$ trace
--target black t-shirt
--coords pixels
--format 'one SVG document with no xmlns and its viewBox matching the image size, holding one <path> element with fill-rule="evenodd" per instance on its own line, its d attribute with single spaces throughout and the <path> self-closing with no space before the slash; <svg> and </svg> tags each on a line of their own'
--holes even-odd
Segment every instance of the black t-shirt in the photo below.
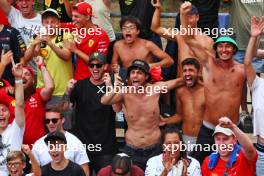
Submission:
<svg viewBox="0 0 264 176">
<path fill-rule="evenodd" d="M 150 29 L 153 15 L 155 9 L 151 4 L 151 0 L 119 0 L 121 15 L 122 16 L 126 16 L 131 15 L 139 18 L 142 24 L 141 31 L 141 37 L 145 38 L 149 38 L 150 37 L 152 33 Z"/>
<path fill-rule="evenodd" d="M 49 8 L 55 9 L 57 11 L 61 18 L 60 19 L 61 22 L 70 22 L 72 21 L 70 17 L 68 15 L 66 11 L 65 5 L 64 4 L 64 0 L 44 0 L 44 10 L 45 10 Z"/>
<path fill-rule="evenodd" d="M 211 29 L 214 28 L 218 28 L 218 13 L 220 5 L 220 0 L 186 0 L 189 1 L 198 8 L 199 13 L 200 17 L 198 24 L 198 27 L 203 28 L 201 29 L 207 28 Z"/>
<path fill-rule="evenodd" d="M 12 27 L 10 27 L 4 26 L 4 27 L 0 33 L 0 53 L 1 55 L 3 49 L 5 53 L 10 50 L 13 52 L 13 56 L 15 64 L 20 62 L 20 58 L 23 56 L 25 49 L 26 51 L 26 46 L 19 32 L 19 31 Z M 3 74 L 2 78 L 6 80 L 11 84 L 14 85 L 14 78 L 12 74 L 12 64 L 10 63 L 11 64 L 7 65 Z"/>
<path fill-rule="evenodd" d="M 85 176 L 83 169 L 77 164 L 69 160 L 69 162 L 66 168 L 62 170 L 56 171 L 58 170 L 54 170 L 51 166 L 51 163 L 49 163 L 45 165 L 42 168 L 41 166 L 42 176 Z"/>
<path fill-rule="evenodd" d="M 85 144 L 90 146 L 89 150 L 87 150 L 88 154 L 114 154 L 116 151 L 115 126 L 115 113 L 113 110 L 111 105 L 103 105 L 100 101 L 102 96 L 104 95 L 97 86 L 93 85 L 88 78 L 77 82 L 76 85 L 71 94 L 70 101 L 76 104 L 75 123 L 74 132 L 79 139 Z M 103 88 L 105 93 L 105 83 L 99 86 Z M 100 153 L 100 148 L 102 150 Z M 91 147 L 94 146 L 95 148 Z"/>
</svg>

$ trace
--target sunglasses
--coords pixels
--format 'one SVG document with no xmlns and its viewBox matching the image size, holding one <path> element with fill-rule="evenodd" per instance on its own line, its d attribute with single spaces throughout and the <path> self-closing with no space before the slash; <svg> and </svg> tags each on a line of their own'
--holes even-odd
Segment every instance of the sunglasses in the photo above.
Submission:
<svg viewBox="0 0 264 176">
<path fill-rule="evenodd" d="M 94 68 L 95 65 L 96 68 L 100 68 L 104 65 L 102 64 L 89 64 L 87 65 L 91 68 Z"/>
<path fill-rule="evenodd" d="M 60 118 L 54 118 L 52 119 L 46 119 L 44 120 L 45 124 L 50 124 L 51 121 L 53 124 L 56 124 Z"/>
</svg>

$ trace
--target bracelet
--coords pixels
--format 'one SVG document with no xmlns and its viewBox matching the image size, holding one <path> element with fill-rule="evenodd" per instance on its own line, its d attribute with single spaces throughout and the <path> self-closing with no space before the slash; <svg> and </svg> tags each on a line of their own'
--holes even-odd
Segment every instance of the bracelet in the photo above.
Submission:
<svg viewBox="0 0 264 176">
<path fill-rule="evenodd" d="M 22 79 L 17 79 L 19 80 L 15 80 L 15 84 L 20 84 L 21 83 L 22 85 L 23 81 Z"/>
<path fill-rule="evenodd" d="M 40 65 L 38 65 L 39 70 L 41 70 L 41 67 L 44 66 L 45 67 L 46 66 L 44 62 Z"/>
</svg>

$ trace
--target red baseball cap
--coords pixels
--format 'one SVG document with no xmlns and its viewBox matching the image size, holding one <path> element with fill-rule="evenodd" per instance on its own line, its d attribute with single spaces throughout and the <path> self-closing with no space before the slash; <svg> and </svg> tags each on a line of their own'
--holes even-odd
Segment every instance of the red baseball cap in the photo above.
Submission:
<svg viewBox="0 0 264 176">
<path fill-rule="evenodd" d="M 23 68 L 27 69 L 31 74 L 34 79 L 34 77 L 35 75 L 32 67 L 30 66 L 23 66 Z"/>
<path fill-rule="evenodd" d="M 83 15 L 92 16 L 92 7 L 89 3 L 85 2 L 81 2 L 77 3 L 73 8 L 73 11 L 77 11 L 79 13 Z"/>
</svg>

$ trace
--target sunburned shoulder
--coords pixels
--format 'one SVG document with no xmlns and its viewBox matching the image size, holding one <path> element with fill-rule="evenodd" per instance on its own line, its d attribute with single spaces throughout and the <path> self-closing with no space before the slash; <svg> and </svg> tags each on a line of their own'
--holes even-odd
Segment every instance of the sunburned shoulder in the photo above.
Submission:
<svg viewBox="0 0 264 176">
<path fill-rule="evenodd" d="M 244 68 L 244 64 L 239 63 L 235 61 L 234 62 L 234 68 L 244 71 L 245 67 Z"/>
<path fill-rule="evenodd" d="M 124 39 L 123 39 L 116 41 L 114 45 L 116 47 L 120 47 L 118 46 L 124 45 Z"/>
</svg>

